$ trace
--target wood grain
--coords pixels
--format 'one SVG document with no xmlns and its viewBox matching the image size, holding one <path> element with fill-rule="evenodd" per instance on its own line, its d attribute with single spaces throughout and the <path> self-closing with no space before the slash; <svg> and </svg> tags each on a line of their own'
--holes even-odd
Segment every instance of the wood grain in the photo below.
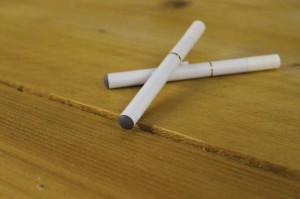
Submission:
<svg viewBox="0 0 300 199">
<path fill-rule="evenodd" d="M 65 0 L 56 1 L 44 0 L 1 0 L 0 5 L 0 178 L 0 198 L 31 198 L 35 197 L 62 198 L 146 198 L 241 198 L 297 198 L 299 194 L 300 164 L 300 69 L 300 2 L 296 0 L 259 0 L 247 1 L 227 0 L 219 1 L 173 0 L 127 1 Z M 153 67 L 157 66 L 194 19 L 203 20 L 207 27 L 206 32 L 187 58 L 191 63 L 248 56 L 278 53 L 282 59 L 282 67 L 278 70 L 178 82 L 167 84 L 151 105 L 132 132 L 123 131 L 116 123 L 116 119 L 139 89 L 139 87 L 111 90 L 106 90 L 101 82 L 105 73 Z"/>
<path fill-rule="evenodd" d="M 0 194 L 1 198 L 9 197 L 14 198 L 110 198 L 196 198 L 200 197 L 219 198 L 235 198 L 241 196 L 248 198 L 296 198 L 300 193 L 300 181 L 290 180 L 256 169 L 251 168 L 181 143 L 175 142 L 169 139 L 143 132 L 137 129 L 130 133 L 122 131 L 118 126 L 107 119 L 32 95 L 4 86 L 0 86 L 0 110 L 1 114 L 0 135 Z"/>
<path fill-rule="evenodd" d="M 237 1 L 161 1 L 155 0 L 144 2 L 129 1 L 121 2 L 115 0 L 107 2 L 90 0 L 86 1 L 59 1 L 55 3 L 49 0 L 43 1 L 1 1 L 0 14 L 0 44 L 0 69 L 1 79 L 20 83 L 46 92 L 55 94 L 119 114 L 138 91 L 139 87 L 109 91 L 102 86 L 102 78 L 105 73 L 110 72 L 152 67 L 158 64 L 194 19 L 202 19 L 208 27 L 203 37 L 186 59 L 192 62 L 197 62 L 274 53 L 279 53 L 283 64 L 280 70 L 180 82 L 168 84 L 158 96 L 142 118 L 141 122 L 175 131 L 202 141 L 278 164 L 300 170 L 299 130 L 300 106 L 299 78 L 300 22 L 299 16 L 300 6 L 299 1 L 282 1 L 284 0 L 243 2 Z"/>
</svg>

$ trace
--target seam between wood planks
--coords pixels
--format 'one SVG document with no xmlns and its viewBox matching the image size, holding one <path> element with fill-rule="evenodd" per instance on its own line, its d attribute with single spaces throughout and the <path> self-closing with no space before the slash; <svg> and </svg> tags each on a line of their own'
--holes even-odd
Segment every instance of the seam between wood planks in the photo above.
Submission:
<svg viewBox="0 0 300 199">
<path fill-rule="evenodd" d="M 216 155 L 220 156 L 228 160 L 234 161 L 244 165 L 270 173 L 295 181 L 300 182 L 300 171 L 276 164 L 265 161 L 243 154 L 226 149 L 211 145 L 201 140 L 197 139 L 191 137 L 171 130 L 165 129 L 161 127 L 153 125 L 146 124 L 142 122 L 138 122 L 135 128 L 137 128 L 145 132 L 171 140 L 180 143 L 185 144 L 203 151 Z M 41 91 L 15 82 L 11 82 L 6 80 L 0 79 L 1 84 L 15 89 L 21 92 L 25 92 L 40 97 L 45 98 L 51 101 L 59 103 L 99 116 L 112 121 L 117 122 L 119 115 L 113 112 L 100 108 L 95 107 L 79 102 L 56 95 Z"/>
</svg>

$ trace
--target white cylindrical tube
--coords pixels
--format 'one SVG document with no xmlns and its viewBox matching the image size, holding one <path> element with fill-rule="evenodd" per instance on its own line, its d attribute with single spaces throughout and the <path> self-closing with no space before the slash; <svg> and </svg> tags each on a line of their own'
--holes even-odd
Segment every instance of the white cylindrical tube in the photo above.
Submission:
<svg viewBox="0 0 300 199">
<path fill-rule="evenodd" d="M 194 21 L 192 24 L 179 41 L 171 51 L 166 57 L 155 71 L 149 78 L 144 85 L 132 100 L 126 108 L 122 113 L 119 118 L 119 123 L 121 127 L 128 130 L 133 128 L 136 123 L 140 118 L 155 97 L 167 81 L 169 77 L 178 66 L 200 37 L 205 29 L 205 25 L 200 21 Z"/>
<path fill-rule="evenodd" d="M 281 63 L 279 55 L 275 54 L 267 55 L 234 59 L 225 60 L 192 64 L 181 63 L 180 65 L 172 74 L 168 79 L 168 81 L 175 81 L 206 77 L 225 75 L 231 74 L 242 73 L 264 70 L 279 68 Z M 110 73 L 104 76 L 104 83 L 107 88 L 111 89 L 116 88 L 133 86 L 140 85 L 144 84 L 151 75 L 155 70 L 155 68 L 148 69 L 138 70 L 124 72 Z"/>
</svg>

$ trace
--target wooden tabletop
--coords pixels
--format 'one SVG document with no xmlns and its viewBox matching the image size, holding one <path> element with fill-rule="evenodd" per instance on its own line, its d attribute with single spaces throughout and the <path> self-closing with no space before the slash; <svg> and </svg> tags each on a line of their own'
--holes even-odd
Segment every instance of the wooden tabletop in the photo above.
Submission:
<svg viewBox="0 0 300 199">
<path fill-rule="evenodd" d="M 214 0 L 198 1 L 194 0 L 108 1 L 84 0 L 36 1 L 1 0 L 0 5 L 0 190 L 0 198 L 293 198 L 297 198 L 300 194 L 300 1 L 268 0 L 262 1 Z M 154 100 L 134 129 L 130 131 L 121 130 L 117 122 L 118 116 L 141 87 L 107 90 L 103 84 L 103 77 L 106 73 L 156 67 L 195 19 L 203 21 L 206 25 L 206 32 L 186 58 L 191 63 L 279 53 L 282 67 L 276 70 L 168 83 Z"/>
</svg>

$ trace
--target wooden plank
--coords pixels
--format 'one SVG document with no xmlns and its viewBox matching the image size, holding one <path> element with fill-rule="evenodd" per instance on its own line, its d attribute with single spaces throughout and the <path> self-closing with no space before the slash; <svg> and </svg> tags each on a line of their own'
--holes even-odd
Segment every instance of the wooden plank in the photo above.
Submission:
<svg viewBox="0 0 300 199">
<path fill-rule="evenodd" d="M 120 198 L 194 198 L 198 197 L 221 198 L 237 198 L 241 196 L 248 198 L 296 198 L 300 193 L 300 180 L 292 180 L 257 169 L 251 168 L 206 152 L 182 143 L 174 142 L 173 140 L 143 132 L 137 129 L 130 133 L 125 133 L 113 122 L 104 118 L 82 111 L 4 86 L 0 86 L 0 153 L 0 197 L 23 198 L 84 198 L 90 197 Z"/>
<path fill-rule="evenodd" d="M 48 0 L 42 2 L 33 0 L 23 2 L 7 0 L 0 3 L 0 45 L 0 72 L 2 81 L 18 82 L 31 88 L 55 94 L 118 114 L 123 110 L 138 90 L 138 87 L 108 91 L 101 84 L 101 78 L 105 73 L 110 72 L 151 67 L 157 65 L 194 19 L 202 19 L 207 25 L 207 30 L 202 39 L 191 52 L 187 59 L 192 62 L 196 62 L 273 53 L 280 53 L 283 65 L 281 69 L 274 71 L 188 81 L 169 84 L 162 91 L 142 118 L 143 123 L 175 131 L 181 134 L 218 146 L 291 168 L 300 170 L 299 125 L 300 109 L 299 76 L 300 24 L 299 15 L 300 5 L 299 1 L 286 0 L 241 2 L 236 0 L 221 1 L 161 1 L 155 0 L 144 2 L 127 0 L 122 2 L 113 0 L 106 2 L 92 0 L 84 1 L 61 1 L 55 2 Z"/>
</svg>

